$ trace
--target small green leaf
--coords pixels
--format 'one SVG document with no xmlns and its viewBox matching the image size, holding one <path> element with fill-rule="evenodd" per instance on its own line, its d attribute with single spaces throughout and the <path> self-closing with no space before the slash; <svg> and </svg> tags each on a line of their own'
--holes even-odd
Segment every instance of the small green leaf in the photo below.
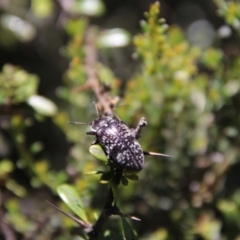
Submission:
<svg viewBox="0 0 240 240">
<path fill-rule="evenodd" d="M 42 1 L 36 0 L 32 0 L 31 4 L 32 10 L 34 14 L 34 15 L 41 19 L 45 18 L 50 17 L 51 14 L 53 10 L 53 2 L 50 0 L 40 0 Z"/>
<path fill-rule="evenodd" d="M 92 145 L 91 147 L 90 145 L 89 151 L 92 155 L 96 157 L 96 158 L 105 162 L 109 161 L 108 160 L 104 152 L 100 146 L 101 145 Z"/>
<path fill-rule="evenodd" d="M 126 178 L 133 181 L 138 181 L 139 179 L 138 175 L 134 174 L 130 175 L 127 175 Z"/>
<path fill-rule="evenodd" d="M 91 171 L 84 174 L 89 175 L 102 174 L 106 172 L 103 171 Z"/>
<path fill-rule="evenodd" d="M 128 184 L 128 180 L 124 175 L 122 178 L 122 184 L 125 186 L 129 185 Z"/>
<path fill-rule="evenodd" d="M 8 104 L 9 100 L 11 99 L 11 103 L 16 104 L 23 103 L 21 102 L 26 102 L 31 96 L 35 95 L 37 90 L 39 79 L 36 75 L 32 74 L 30 74 L 24 70 L 18 67 L 8 64 L 7 64 L 3 66 L 2 72 L 0 72 L 0 105 L 3 104 Z"/>
<path fill-rule="evenodd" d="M 7 159 L 3 159 L 2 161 L 1 159 L 0 168 L 0 178 L 5 174 L 7 174 L 13 171 L 14 167 L 13 162 L 12 164 L 11 160 Z"/>
<path fill-rule="evenodd" d="M 65 11 L 66 11 L 72 14 L 78 14 L 96 17 L 101 16 L 105 11 L 105 6 L 101 0 L 78 0 L 76 1 L 69 1 L 69 3 L 63 6 Z"/>
<path fill-rule="evenodd" d="M 32 95 L 28 100 L 28 104 L 37 112 L 45 116 L 54 116 L 56 114 L 57 110 L 57 106 L 50 100 L 42 96 L 36 95 Z"/>
<path fill-rule="evenodd" d="M 126 217 L 121 217 L 122 229 L 122 234 L 123 234 L 125 238 L 124 239 L 138 240 L 137 239 L 137 237 L 133 230 L 133 228 L 128 222 L 125 218 Z"/>
<path fill-rule="evenodd" d="M 64 185 L 60 185 L 57 189 L 57 191 L 62 200 L 63 200 L 72 211 L 84 221 L 87 222 L 87 218 L 85 212 L 83 208 L 83 205 L 79 196 L 76 191 L 72 186 L 65 184 Z"/>
<path fill-rule="evenodd" d="M 6 188 L 13 192 L 15 194 L 20 197 L 22 197 L 26 196 L 27 192 L 25 188 L 20 185 L 12 179 L 8 179 L 8 181 L 6 183 Z"/>
<path fill-rule="evenodd" d="M 115 172 L 110 171 L 108 172 L 106 172 L 102 174 L 100 179 L 100 183 L 105 184 L 106 184 L 110 181 L 112 180 L 114 173 Z"/>
<path fill-rule="evenodd" d="M 2 14 L 0 20 L 0 24 L 3 28 L 8 30 L 14 34 L 17 39 L 23 42 L 27 42 L 33 40 L 35 37 L 37 32 L 36 29 L 33 24 L 30 23 L 30 21 L 28 22 L 17 16 L 9 14 Z"/>
<path fill-rule="evenodd" d="M 77 18 L 78 19 L 72 18 L 74 19 L 68 20 L 68 22 L 66 24 L 66 30 L 69 35 L 73 36 L 83 33 L 85 31 L 87 24 L 87 20 L 84 18 L 79 18 L 81 19 Z M 67 91 L 69 91 L 68 89 Z"/>
<path fill-rule="evenodd" d="M 34 142 L 30 147 L 30 151 L 34 154 L 39 152 L 43 149 L 43 145 L 42 142 L 41 142 L 37 141 L 39 142 Z"/>
<path fill-rule="evenodd" d="M 41 175 L 45 176 L 43 175 L 47 174 L 48 170 L 49 170 L 49 166 L 47 161 L 41 160 L 43 161 L 38 161 L 34 164 L 34 168 L 36 172 L 40 175 Z"/>
<path fill-rule="evenodd" d="M 124 30 L 125 29 L 115 28 L 117 29 L 105 30 L 104 32 L 100 33 L 98 40 L 98 45 L 103 48 L 111 48 L 122 47 L 127 46 L 130 42 L 131 37 L 128 31 Z"/>
</svg>

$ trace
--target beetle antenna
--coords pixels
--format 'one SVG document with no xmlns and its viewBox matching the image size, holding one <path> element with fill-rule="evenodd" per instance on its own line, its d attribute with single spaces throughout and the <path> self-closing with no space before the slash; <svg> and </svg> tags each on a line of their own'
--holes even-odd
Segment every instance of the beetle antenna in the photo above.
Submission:
<svg viewBox="0 0 240 240">
<path fill-rule="evenodd" d="M 174 157 L 166 154 L 165 154 L 153 152 L 149 152 L 143 151 L 144 155 L 157 156 L 171 158 Z"/>
<path fill-rule="evenodd" d="M 112 116 L 120 122 L 122 122 L 120 118 L 116 115 L 116 113 L 112 111 Z"/>
<path fill-rule="evenodd" d="M 92 124 L 82 122 L 70 121 L 66 122 L 70 124 L 84 125 L 90 125 Z"/>
<path fill-rule="evenodd" d="M 92 102 L 95 107 L 97 115 L 97 117 L 99 117 L 99 113 L 98 110 L 97 105 L 94 101 Z"/>
</svg>

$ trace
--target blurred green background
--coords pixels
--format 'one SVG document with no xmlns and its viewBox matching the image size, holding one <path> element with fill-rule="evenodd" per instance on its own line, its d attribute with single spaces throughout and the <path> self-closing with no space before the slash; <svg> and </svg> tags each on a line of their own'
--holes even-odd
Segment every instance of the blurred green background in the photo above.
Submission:
<svg viewBox="0 0 240 240">
<path fill-rule="evenodd" d="M 67 212 L 72 212 L 57 195 L 57 187 L 66 183 L 74 187 L 82 202 L 87 219 L 93 224 L 103 205 L 108 186 L 99 183 L 99 175 L 86 175 L 87 172 L 107 169 L 106 165 L 90 154 L 88 149 L 94 138 L 85 134 L 89 126 L 79 126 L 67 124 L 68 120 L 90 122 L 97 117 L 92 102 L 99 100 L 91 87 L 86 87 L 89 77 L 87 54 L 89 49 L 88 32 L 92 31 L 93 44 L 98 59 L 93 65 L 101 86 L 108 90 L 109 103 L 117 103 L 114 110 L 121 119 L 133 128 L 144 115 L 149 124 L 142 132 L 140 142 L 144 150 L 166 153 L 175 157 L 169 160 L 146 156 L 145 168 L 139 173 L 139 181 L 130 181 L 128 186 L 119 186 L 119 207 L 124 212 L 141 218 L 141 222 L 130 221 L 131 225 L 138 235 L 137 239 L 173 239 L 240 240 L 240 165 L 239 161 L 240 101 L 240 2 L 231 0 L 189 0 L 141 1 L 85 0 L 2 0 L 0 5 L 0 208 L 0 239 L 12 240 L 51 239 L 85 239 L 79 227 L 70 219 L 55 210 L 45 200 L 52 202 Z M 100 239 L 123 239 L 119 217 L 110 217 Z"/>
</svg>

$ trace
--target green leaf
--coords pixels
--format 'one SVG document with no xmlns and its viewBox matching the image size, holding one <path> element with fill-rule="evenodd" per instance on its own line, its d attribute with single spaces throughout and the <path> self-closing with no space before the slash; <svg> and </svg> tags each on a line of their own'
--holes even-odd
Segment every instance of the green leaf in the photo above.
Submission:
<svg viewBox="0 0 240 240">
<path fill-rule="evenodd" d="M 108 172 L 106 172 L 102 174 L 100 179 L 100 183 L 105 184 L 106 184 L 110 181 L 112 180 L 114 173 L 115 172 L 110 171 Z"/>
<path fill-rule="evenodd" d="M 60 185 L 57 189 L 57 191 L 59 195 L 61 198 L 73 212 L 83 220 L 83 221 L 88 222 L 87 219 L 85 212 L 83 208 L 83 205 L 79 196 L 75 189 L 71 186 L 66 184 L 62 185 Z"/>
<path fill-rule="evenodd" d="M 45 116 L 54 116 L 56 114 L 57 110 L 57 106 L 50 100 L 42 96 L 36 95 L 32 95 L 28 100 L 28 104 L 37 112 Z"/>
<path fill-rule="evenodd" d="M 123 29 L 117 28 L 116 29 L 106 30 L 99 35 L 98 42 L 99 47 L 106 48 L 110 48 L 123 47 L 129 45 L 131 37 L 128 31 L 127 31 Z"/>
<path fill-rule="evenodd" d="M 53 10 L 53 1 L 49 0 L 40 0 L 42 1 L 36 0 L 32 0 L 31 4 L 32 10 L 35 15 L 36 16 L 41 19 L 41 18 L 45 18 L 50 17 Z"/>
<path fill-rule="evenodd" d="M 124 175 L 121 180 L 123 185 L 126 186 L 128 185 L 128 180 Z"/>
<path fill-rule="evenodd" d="M 0 72 L 0 105 L 3 104 L 11 104 L 9 103 L 18 104 L 24 102 L 26 102 L 31 96 L 35 95 L 37 90 L 39 79 L 36 75 L 32 74 L 30 74 L 24 70 L 18 67 L 8 64 L 7 64 L 3 66 L 2 72 Z M 9 102 L 10 98 L 12 100 Z"/>
<path fill-rule="evenodd" d="M 93 175 L 106 173 L 103 171 L 90 171 L 84 174 L 89 175 Z"/>
<path fill-rule="evenodd" d="M 71 1 L 73 2 L 67 5 L 70 5 L 66 8 L 65 9 L 69 12 L 73 14 L 83 14 L 89 16 L 97 17 L 102 15 L 105 11 L 105 6 L 102 1 L 98 0 L 90 0 L 92 1 L 86 0 L 79 0 L 75 1 Z"/>
<path fill-rule="evenodd" d="M 36 35 L 37 31 L 35 27 L 30 21 L 26 21 L 19 17 L 15 15 L 9 14 L 2 14 L 0 20 L 0 24 L 3 28 L 3 30 L 6 29 L 13 33 L 14 35 L 19 41 L 24 42 L 28 42 L 34 39 Z M 11 24 L 13 22 L 16 24 Z"/>
<path fill-rule="evenodd" d="M 83 33 L 84 32 L 87 25 L 87 23 L 85 19 L 81 19 L 77 18 L 79 19 L 73 19 L 69 20 L 66 24 L 66 30 L 68 34 L 73 36 L 79 34 Z"/>
<path fill-rule="evenodd" d="M 30 151 L 34 154 L 39 152 L 43 149 L 43 145 L 42 142 L 38 141 L 39 142 L 34 142 L 30 147 Z"/>
<path fill-rule="evenodd" d="M 0 166 L 0 178 L 5 174 L 7 174 L 13 171 L 14 167 L 13 162 L 12 164 L 11 160 L 7 159 L 3 159 L 2 161 L 1 159 Z"/>
<path fill-rule="evenodd" d="M 134 174 L 130 174 L 132 175 L 126 175 L 126 178 L 133 181 L 138 181 L 139 179 L 138 175 Z"/>
<path fill-rule="evenodd" d="M 89 151 L 92 155 L 96 157 L 96 158 L 105 162 L 109 161 L 108 160 L 104 152 L 100 146 L 101 145 L 92 145 L 91 147 L 90 145 Z"/>
<path fill-rule="evenodd" d="M 137 237 L 134 231 L 133 232 L 133 227 L 129 224 L 125 217 L 121 217 L 122 228 L 122 232 L 124 236 L 124 240 L 125 239 L 137 240 Z"/>
</svg>

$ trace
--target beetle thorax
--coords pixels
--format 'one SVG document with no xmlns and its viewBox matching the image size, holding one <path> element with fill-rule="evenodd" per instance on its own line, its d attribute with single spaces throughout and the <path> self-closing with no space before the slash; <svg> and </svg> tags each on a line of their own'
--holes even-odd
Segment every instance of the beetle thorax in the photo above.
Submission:
<svg viewBox="0 0 240 240">
<path fill-rule="evenodd" d="M 107 127 L 110 121 L 112 121 L 112 117 L 106 116 L 104 117 L 98 118 L 91 123 L 91 127 L 90 128 L 92 132 L 97 132 L 99 128 L 100 129 L 104 127 Z"/>
</svg>

